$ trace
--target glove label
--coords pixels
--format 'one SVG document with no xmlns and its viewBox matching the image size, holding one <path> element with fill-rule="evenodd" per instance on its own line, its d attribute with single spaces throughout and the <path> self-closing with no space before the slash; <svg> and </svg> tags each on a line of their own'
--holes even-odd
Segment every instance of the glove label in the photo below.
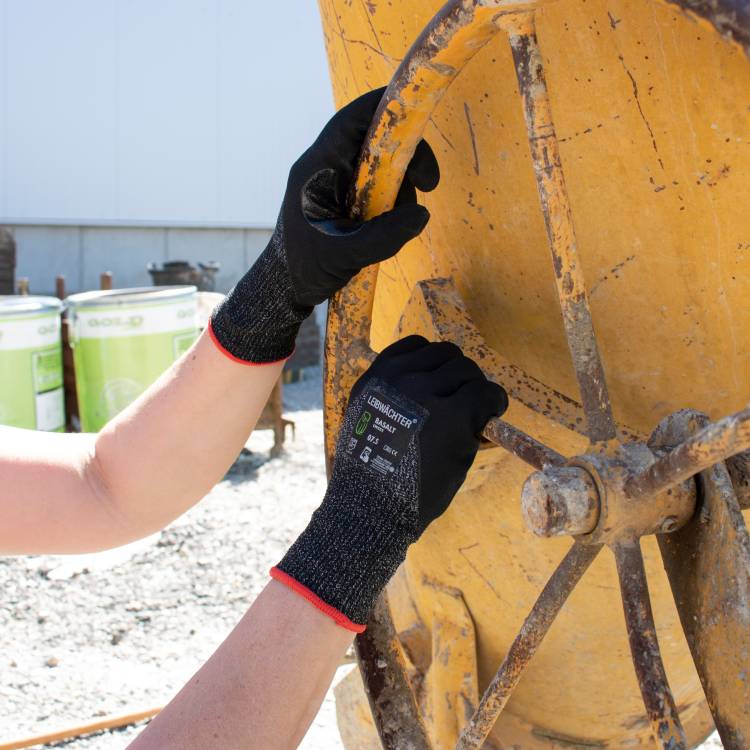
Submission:
<svg viewBox="0 0 750 750">
<path fill-rule="evenodd" d="M 346 447 L 347 454 L 384 477 L 394 473 L 406 453 L 412 438 L 418 431 L 423 421 L 422 417 L 379 389 L 372 387 L 366 390 L 357 415 L 353 432 Z"/>
</svg>

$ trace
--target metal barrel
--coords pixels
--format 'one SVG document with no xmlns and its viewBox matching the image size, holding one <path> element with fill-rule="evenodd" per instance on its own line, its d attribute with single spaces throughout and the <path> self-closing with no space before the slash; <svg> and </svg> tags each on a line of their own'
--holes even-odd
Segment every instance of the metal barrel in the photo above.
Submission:
<svg viewBox="0 0 750 750">
<path fill-rule="evenodd" d="M 379 151 L 372 171 L 386 170 L 402 136 L 410 136 L 401 111 L 417 100 L 433 107 L 424 89 L 457 74 L 453 61 L 435 53 L 450 26 L 492 10 L 502 30 L 489 40 L 464 36 L 460 54 L 475 54 L 432 110 L 420 112 L 426 137 L 439 158 L 442 179 L 437 191 L 419 197 L 432 213 L 426 232 L 366 277 L 375 294 L 371 317 L 361 294 L 344 300 L 344 330 L 361 334 L 356 342 L 328 337 L 328 370 L 340 360 L 353 371 L 366 361 L 366 344 L 378 351 L 402 334 L 454 339 L 511 393 L 508 423 L 567 457 L 587 451 L 586 420 L 556 287 L 579 303 L 578 286 L 584 283 L 615 420 L 624 439 L 644 439 L 665 416 L 690 405 L 716 419 L 744 408 L 750 399 L 750 358 L 743 342 L 750 327 L 750 119 L 747 115 L 750 64 L 739 35 L 715 27 L 715 20 L 691 14 L 701 3 L 653 1 L 461 2 L 439 16 L 443 0 L 345 2 L 319 0 L 335 100 L 339 107 L 368 90 L 389 83 L 424 28 L 438 15 L 427 52 L 437 57 L 418 80 L 402 67 L 403 87 L 382 121 L 399 131 Z M 478 700 L 509 651 L 542 589 L 571 546 L 570 538 L 538 539 L 525 528 L 519 499 L 530 468 L 505 450 L 481 450 L 459 496 L 412 549 L 389 590 L 390 614 L 432 747 L 454 747 Z M 615 559 L 605 550 L 589 567 L 526 668 L 485 746 L 544 750 L 568 747 L 606 747 L 612 750 L 652 746 L 652 731 L 633 668 Z M 690 748 L 711 732 L 712 720 L 681 625 L 654 536 L 642 541 L 652 607 L 665 667 Z M 347 750 L 371 746 L 373 729 L 356 675 L 341 683 L 339 719 Z M 514 27 L 513 8 L 536 11 L 536 34 Z M 569 252 L 551 263 L 548 233 Z M 332 381 L 326 395 L 332 405 L 346 400 Z M 562 174 L 566 176 L 540 195 L 539 183 Z M 477 328 L 478 336 L 466 335 L 467 316 Z"/>
<path fill-rule="evenodd" d="M 65 424 L 60 316 L 63 304 L 55 298 L 35 296 L 0 296 L 0 424 L 44 431 L 63 431 Z"/>
<path fill-rule="evenodd" d="M 192 345 L 198 334 L 198 310 L 195 286 L 178 286 L 95 291 L 72 295 L 65 300 L 71 327 L 70 343 L 73 349 L 78 403 L 82 431 L 95 432 L 131 403 Z"/>
</svg>

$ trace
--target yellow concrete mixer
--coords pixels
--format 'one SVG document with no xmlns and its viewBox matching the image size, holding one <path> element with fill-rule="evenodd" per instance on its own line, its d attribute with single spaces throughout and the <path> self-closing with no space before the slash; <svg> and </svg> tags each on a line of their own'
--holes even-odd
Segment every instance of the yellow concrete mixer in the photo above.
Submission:
<svg viewBox="0 0 750 750">
<path fill-rule="evenodd" d="M 433 217 L 425 233 L 394 259 L 360 274 L 330 305 L 326 350 L 326 426 L 329 457 L 350 388 L 376 350 L 408 332 L 455 341 L 512 395 L 506 419 L 491 422 L 471 476 L 450 510 L 415 545 L 356 645 L 360 669 L 338 687 L 339 722 L 346 748 L 448 749 L 691 748 L 717 726 L 726 749 L 750 748 L 750 543 L 742 512 L 750 496 L 750 388 L 750 4 L 744 0 L 452 0 L 441 7 L 440 0 L 319 0 L 337 105 L 391 81 L 369 133 L 351 195 L 354 215 L 373 216 L 391 207 L 412 152 L 423 135 L 441 159 L 442 185 L 425 199 Z"/>
</svg>

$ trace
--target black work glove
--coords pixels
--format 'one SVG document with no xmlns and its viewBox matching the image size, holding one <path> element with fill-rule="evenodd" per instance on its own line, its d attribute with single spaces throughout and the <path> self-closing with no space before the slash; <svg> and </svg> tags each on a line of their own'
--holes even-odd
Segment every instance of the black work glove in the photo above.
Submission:
<svg viewBox="0 0 750 750">
<path fill-rule="evenodd" d="M 409 166 L 394 209 L 366 222 L 349 218 L 347 196 L 363 141 L 384 91 L 380 88 L 353 101 L 334 116 L 313 144 L 292 167 L 278 223 L 269 244 L 258 260 L 211 316 L 211 330 L 214 340 L 233 358 L 253 363 L 265 363 L 284 359 L 291 354 L 300 324 L 311 313 L 313 306 L 329 298 L 363 268 L 391 257 L 407 242 L 419 235 L 429 220 L 429 211 L 416 202 L 416 189 L 429 192 L 437 186 L 439 179 L 438 164 L 429 145 L 421 141 Z"/>
<path fill-rule="evenodd" d="M 419 538 L 429 524 L 446 510 L 474 461 L 483 428 L 491 417 L 503 414 L 509 404 L 504 389 L 486 379 L 479 367 L 451 343 L 429 343 L 422 336 L 410 336 L 385 349 L 353 389 L 339 438 L 331 479 L 324 499 L 305 530 L 270 575 L 293 588 L 344 627 L 361 633 L 377 596 L 405 558 L 408 546 Z"/>
</svg>

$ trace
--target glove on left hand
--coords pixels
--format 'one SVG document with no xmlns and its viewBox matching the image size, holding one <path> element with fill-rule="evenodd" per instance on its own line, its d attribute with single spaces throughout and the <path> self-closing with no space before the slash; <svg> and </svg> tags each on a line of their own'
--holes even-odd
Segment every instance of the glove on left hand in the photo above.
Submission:
<svg viewBox="0 0 750 750">
<path fill-rule="evenodd" d="M 420 537 L 428 525 L 445 511 L 464 480 L 479 446 L 479 435 L 490 417 L 504 413 L 509 400 L 503 388 L 487 380 L 477 365 L 463 355 L 457 346 L 444 342 L 431 344 L 418 335 L 399 341 L 383 351 L 353 389 L 339 439 L 332 476 L 323 502 L 313 516 L 310 524 L 271 573 L 346 628 L 361 633 L 377 596 L 405 557 L 408 546 Z"/>
<path fill-rule="evenodd" d="M 363 268 L 391 257 L 408 241 L 419 235 L 429 220 L 429 211 L 416 202 L 416 190 L 431 191 L 438 185 L 439 167 L 432 151 L 426 141 L 421 141 L 409 166 L 394 209 L 368 221 L 354 220 L 348 217 L 347 196 L 363 141 L 385 90 L 381 88 L 368 93 L 349 104 L 335 115 L 312 145 L 292 167 L 278 223 L 268 246 L 255 264 L 212 315 L 211 328 L 215 340 L 236 359 L 256 363 L 279 361 L 291 355 L 299 325 L 311 312 L 313 306 L 329 298 Z"/>
</svg>

